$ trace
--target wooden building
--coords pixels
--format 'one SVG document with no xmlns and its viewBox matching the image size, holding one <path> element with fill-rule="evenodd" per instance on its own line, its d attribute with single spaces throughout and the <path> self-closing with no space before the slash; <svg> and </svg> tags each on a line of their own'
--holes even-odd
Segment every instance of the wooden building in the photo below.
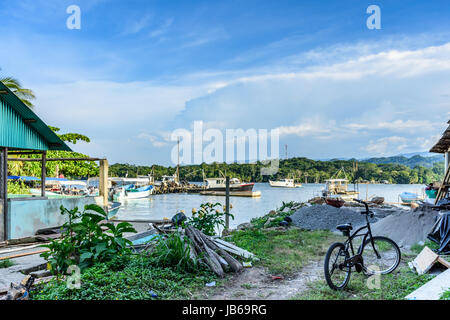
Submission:
<svg viewBox="0 0 450 320">
<path fill-rule="evenodd" d="M 444 166 L 445 170 L 443 182 L 437 194 L 436 203 L 447 195 L 449 191 L 450 187 L 450 169 L 449 165 L 450 145 L 450 121 L 448 121 L 449 126 L 447 128 L 443 133 L 442 136 L 439 140 L 430 150 L 430 152 L 443 154 L 445 159 Z"/>
</svg>

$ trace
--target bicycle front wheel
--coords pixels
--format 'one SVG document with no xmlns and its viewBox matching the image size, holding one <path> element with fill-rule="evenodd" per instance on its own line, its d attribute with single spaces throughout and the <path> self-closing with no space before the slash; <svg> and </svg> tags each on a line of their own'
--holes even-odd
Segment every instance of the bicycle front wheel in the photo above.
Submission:
<svg viewBox="0 0 450 320">
<path fill-rule="evenodd" d="M 378 236 L 373 236 L 373 244 L 370 238 L 365 241 L 364 245 L 363 254 L 362 254 L 364 266 L 364 271 L 367 275 L 382 274 L 387 274 L 393 272 L 398 266 L 400 262 L 401 257 L 401 253 L 399 248 L 397 244 L 392 240 L 386 237 Z"/>
<path fill-rule="evenodd" d="M 324 266 L 325 278 L 327 283 L 332 289 L 336 290 L 340 290 L 344 289 L 347 285 L 350 278 L 351 272 L 351 268 L 345 265 L 346 259 L 349 259 L 349 254 L 345 247 L 344 243 L 333 243 L 329 248 L 326 254 Z"/>
</svg>

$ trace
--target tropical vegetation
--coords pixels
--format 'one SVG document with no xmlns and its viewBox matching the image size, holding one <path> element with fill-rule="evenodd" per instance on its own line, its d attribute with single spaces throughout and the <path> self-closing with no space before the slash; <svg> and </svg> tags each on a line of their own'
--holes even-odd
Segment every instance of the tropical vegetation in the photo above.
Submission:
<svg viewBox="0 0 450 320">
<path fill-rule="evenodd" d="M 20 81 L 15 78 L 11 77 L 1 77 L 0 81 L 14 93 L 25 105 L 32 109 L 33 109 L 34 105 L 31 101 L 35 99 L 36 99 L 36 97 L 34 93 L 31 89 L 23 88 L 20 82 Z"/>
<path fill-rule="evenodd" d="M 298 157 L 280 160 L 278 173 L 272 176 L 261 176 L 261 168 L 266 166 L 262 162 L 250 163 L 217 163 L 180 166 L 180 179 L 190 181 L 203 181 L 203 177 L 216 177 L 225 174 L 239 178 L 244 181 L 266 182 L 270 179 L 293 177 L 298 179 L 302 182 L 322 182 L 336 175 L 340 168 L 344 168 L 346 176 L 351 182 L 358 181 L 364 181 L 379 182 L 386 181 L 390 183 L 406 184 L 417 183 L 429 183 L 442 180 L 444 170 L 444 162 L 434 162 L 431 167 L 417 166 L 411 168 L 403 164 L 359 162 L 355 160 L 339 160 L 321 161 Z M 157 180 L 163 175 L 173 175 L 176 171 L 176 167 L 166 167 L 158 165 L 148 166 L 139 166 L 128 164 L 117 164 L 110 165 L 110 176 L 127 177 L 135 177 L 139 175 L 154 175 Z"/>
</svg>

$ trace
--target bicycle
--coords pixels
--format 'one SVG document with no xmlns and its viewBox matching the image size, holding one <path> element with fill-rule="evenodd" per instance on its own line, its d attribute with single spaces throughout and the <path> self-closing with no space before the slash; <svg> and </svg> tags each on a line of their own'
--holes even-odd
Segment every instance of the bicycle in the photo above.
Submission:
<svg viewBox="0 0 450 320">
<path fill-rule="evenodd" d="M 366 225 L 361 227 L 351 234 L 352 227 L 351 223 L 339 225 L 336 228 L 341 231 L 348 238 L 344 243 L 340 242 L 333 243 L 329 248 L 325 257 L 324 269 L 326 282 L 333 290 L 343 290 L 347 285 L 350 279 L 353 266 L 358 273 L 362 272 L 367 276 L 378 274 L 387 274 L 392 272 L 398 267 L 401 257 L 401 253 L 397 244 L 392 240 L 386 237 L 380 236 L 373 236 L 370 225 L 369 218 L 373 218 L 374 214 L 369 208 L 367 203 L 358 199 L 353 200 L 365 205 L 366 210 L 360 213 L 366 215 Z M 362 237 L 362 241 L 355 255 L 353 241 L 356 237 Z M 358 233 L 367 228 L 367 232 L 359 234 Z"/>
</svg>

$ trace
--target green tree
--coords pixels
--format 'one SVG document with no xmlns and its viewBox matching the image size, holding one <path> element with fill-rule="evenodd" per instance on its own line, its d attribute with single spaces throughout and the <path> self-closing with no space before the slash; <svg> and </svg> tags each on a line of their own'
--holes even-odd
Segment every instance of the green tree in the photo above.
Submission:
<svg viewBox="0 0 450 320">
<path fill-rule="evenodd" d="M 12 77 L 1 77 L 0 81 L 14 93 L 25 105 L 32 109 L 33 109 L 34 105 L 31 101 L 36 99 L 34 92 L 31 89 L 23 88 L 19 80 L 16 79 Z"/>
</svg>

